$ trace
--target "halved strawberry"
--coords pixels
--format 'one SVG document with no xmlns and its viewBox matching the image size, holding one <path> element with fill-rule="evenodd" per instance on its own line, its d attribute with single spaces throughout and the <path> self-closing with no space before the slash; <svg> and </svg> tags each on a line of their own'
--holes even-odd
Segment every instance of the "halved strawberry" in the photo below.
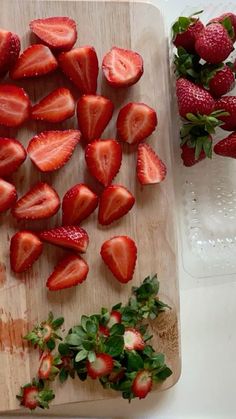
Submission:
<svg viewBox="0 0 236 419">
<path fill-rule="evenodd" d="M 39 405 L 38 397 L 39 393 L 39 391 L 38 387 L 34 386 L 28 386 L 23 389 L 23 393 L 21 403 L 21 405 L 31 410 L 32 410 L 36 409 Z"/>
<path fill-rule="evenodd" d="M 126 283 L 132 279 L 135 267 L 137 256 L 137 248 L 134 241 L 130 237 L 126 236 L 116 236 L 104 242 L 101 248 L 101 256 L 105 263 L 119 282 Z"/>
<path fill-rule="evenodd" d="M 53 357 L 51 353 L 44 353 L 41 358 L 40 361 L 40 363 L 38 371 L 38 375 L 39 379 L 45 380 L 49 378 L 51 374 L 53 363 Z"/>
<path fill-rule="evenodd" d="M 138 372 L 132 384 L 132 391 L 134 395 L 140 399 L 145 398 L 150 391 L 151 391 L 152 385 L 152 378 L 151 373 L 147 370 L 142 370 Z"/>
<path fill-rule="evenodd" d="M 133 195 L 124 187 L 120 185 L 111 185 L 106 188 L 103 192 L 100 198 L 99 207 L 98 219 L 100 224 L 107 225 L 120 218 L 129 212 L 135 203 L 135 199 Z"/>
<path fill-rule="evenodd" d="M 17 59 L 19 55 L 20 49 L 20 40 L 17 34 L 11 32 L 3 29 L 0 29 L 0 76 L 2 77 L 6 75 L 6 74 L 14 64 Z"/>
<path fill-rule="evenodd" d="M 129 350 L 143 350 L 145 346 L 145 343 L 140 332 L 134 328 L 126 328 L 124 335 L 124 349 Z"/>
<path fill-rule="evenodd" d="M 63 199 L 62 205 L 63 219 L 62 218 L 63 225 L 67 225 L 80 224 L 82 220 L 88 217 L 96 208 L 98 204 L 98 197 L 89 187 L 84 184 L 77 184 L 70 188 L 66 193 Z"/>
<path fill-rule="evenodd" d="M 85 47 L 75 48 L 68 52 L 64 52 L 59 55 L 58 59 L 59 65 L 65 74 L 77 87 L 81 93 L 91 94 L 96 93 L 97 88 L 98 66 L 98 60 L 96 52 L 94 48 L 90 46 L 83 46 Z"/>
<path fill-rule="evenodd" d="M 117 131 L 119 140 L 126 142 L 130 144 L 136 144 L 140 142 L 152 134 L 155 129 L 157 125 L 157 116 L 155 110 L 144 104 L 140 103 L 131 102 L 124 106 L 119 112 L 117 120 Z"/>
<path fill-rule="evenodd" d="M 121 147 L 119 143 L 113 139 L 109 139 L 103 140 L 99 139 L 94 141 L 87 145 L 85 152 L 85 157 L 89 171 L 97 180 L 105 186 L 109 185 L 118 172 L 120 168 L 122 159 L 122 151 Z"/>
<path fill-rule="evenodd" d="M 11 267 L 14 272 L 19 273 L 23 272 L 30 268 L 33 264 L 40 256 L 43 250 L 43 244 L 39 238 L 35 234 L 30 231 L 24 230 L 25 231 L 20 231 L 15 234 L 11 239 L 10 250 L 10 257 Z"/>
<path fill-rule="evenodd" d="M 159 157 L 154 151 L 148 144 L 141 144 L 138 146 L 137 165 L 137 176 L 139 181 L 142 185 L 159 183 L 165 179 L 167 171 L 166 165 L 162 161 Z"/>
<path fill-rule="evenodd" d="M 94 362 L 89 362 L 91 361 L 87 360 L 86 364 L 88 375 L 93 379 L 99 378 L 107 375 L 111 373 L 113 369 L 114 362 L 112 357 L 108 354 L 104 353 L 98 353 L 100 354 L 96 354 L 96 358 Z"/>
<path fill-rule="evenodd" d="M 45 97 L 37 104 L 32 107 L 31 114 L 31 118 L 35 120 L 40 120 L 54 123 L 55 122 L 61 122 L 73 116 L 75 112 L 75 102 L 70 90 L 66 88 L 60 87 L 51 92 L 50 94 Z"/>
<path fill-rule="evenodd" d="M 40 239 L 49 243 L 68 248 L 75 250 L 82 253 L 86 252 L 88 246 L 89 240 L 88 234 L 83 228 L 76 226 L 65 226 L 63 227 L 59 227 L 48 230 L 42 231 L 39 235 Z"/>
<path fill-rule="evenodd" d="M 100 334 L 104 336 L 109 336 L 110 334 L 109 328 L 105 326 L 100 324 L 99 326 L 99 330 L 98 328 Z"/>
<path fill-rule="evenodd" d="M 143 61 L 142 57 L 138 53 L 131 50 L 124 49 L 116 47 L 114 47 L 103 57 L 102 67 L 104 75 L 109 84 L 114 87 L 125 87 L 130 86 L 136 83 L 141 77 L 143 73 Z"/>
<path fill-rule="evenodd" d="M 10 175 L 17 170 L 20 166 L 25 160 L 27 155 L 25 150 L 21 143 L 15 139 L 9 138 L 0 137 L 0 177 L 5 177 Z"/>
<path fill-rule="evenodd" d="M 35 44 L 26 48 L 16 61 L 14 66 L 10 72 L 10 77 L 14 80 L 23 79 L 21 78 L 37 77 L 53 72 L 58 66 L 57 60 L 47 46 L 40 44 Z"/>
<path fill-rule="evenodd" d="M 0 179 L 0 213 L 4 212 L 11 208 L 14 204 L 17 198 L 17 194 L 15 186 L 8 182 L 2 179 Z"/>
<path fill-rule="evenodd" d="M 58 263 L 53 272 L 47 280 L 46 285 L 51 291 L 55 291 L 75 286 L 81 283 L 86 279 L 89 269 L 87 263 L 79 256 L 70 254 L 72 255 L 67 256 Z"/>
<path fill-rule="evenodd" d="M 111 328 L 114 324 L 121 323 L 122 316 L 121 313 L 115 310 L 113 310 L 110 314 L 110 318 L 107 325 L 109 329 L 110 328 Z"/>
<path fill-rule="evenodd" d="M 25 385 L 27 386 L 21 387 L 21 388 L 20 394 L 16 396 L 20 401 L 21 406 L 23 406 L 31 410 L 33 410 L 37 408 L 35 407 L 39 407 L 43 409 L 49 408 L 49 402 L 54 399 L 55 396 L 53 390 L 46 387 L 42 386 L 42 383 L 37 380 L 33 379 L 32 383 Z"/>
<path fill-rule="evenodd" d="M 76 22 L 72 19 L 68 17 L 63 17 L 52 17 L 40 19 L 32 20 L 29 25 L 31 30 L 48 46 L 53 49 L 57 50 L 66 51 L 70 50 L 76 42 L 77 38 Z"/>
<path fill-rule="evenodd" d="M 19 126 L 25 122 L 29 118 L 30 108 L 30 101 L 28 96 L 24 89 L 20 87 L 13 85 L 8 84 L 0 85 L 0 124 L 10 127 L 15 127 Z"/>
<path fill-rule="evenodd" d="M 18 200 L 12 210 L 12 215 L 18 219 L 27 219 L 32 220 L 48 218 L 52 216 L 59 210 L 60 204 L 60 199 L 56 191 L 50 186 L 48 184 L 43 182 L 39 182 L 34 186 L 22 197 Z"/>
<path fill-rule="evenodd" d="M 77 107 L 77 114 L 79 127 L 82 133 L 83 139 L 90 143 L 92 140 L 100 138 L 107 125 L 112 117 L 114 107 L 113 103 L 109 99 L 102 96 L 94 95 L 84 95 L 78 100 Z"/>
<path fill-rule="evenodd" d="M 58 169 L 65 165 L 67 161 L 71 158 L 73 152 L 80 139 L 80 131 L 76 130 L 67 130 L 63 131 L 46 131 L 39 134 L 32 138 L 27 148 L 27 151 L 31 159 L 38 169 L 42 172 L 50 172 Z"/>
</svg>

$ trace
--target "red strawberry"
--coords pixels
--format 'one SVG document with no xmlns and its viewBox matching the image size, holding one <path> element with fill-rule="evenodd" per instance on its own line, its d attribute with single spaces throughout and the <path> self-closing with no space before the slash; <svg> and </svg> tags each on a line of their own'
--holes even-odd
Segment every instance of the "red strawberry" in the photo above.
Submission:
<svg viewBox="0 0 236 419">
<path fill-rule="evenodd" d="M 70 254 L 72 255 L 67 256 L 58 263 L 53 272 L 47 280 L 46 286 L 52 291 L 55 291 L 75 286 L 82 283 L 86 279 L 89 269 L 87 263 L 79 256 Z"/>
<path fill-rule="evenodd" d="M 45 97 L 37 104 L 32 107 L 31 114 L 31 118 L 35 120 L 40 120 L 54 123 L 55 122 L 61 122 L 73 116 L 75 112 L 75 102 L 73 97 L 69 89 L 61 87 L 56 89 L 49 94 Z"/>
<path fill-rule="evenodd" d="M 99 325 L 99 332 L 100 334 L 105 336 L 109 336 L 110 334 L 109 328 L 105 327 L 107 326 Z"/>
<path fill-rule="evenodd" d="M 145 343 L 140 332 L 134 328 L 126 328 L 124 335 L 124 349 L 129 350 L 143 350 L 145 346 Z"/>
<path fill-rule="evenodd" d="M 114 324 L 121 323 L 122 316 L 121 313 L 115 310 L 113 310 L 110 314 L 110 318 L 108 323 L 107 325 L 110 329 Z"/>
<path fill-rule="evenodd" d="M 65 74 L 77 87 L 81 93 L 90 94 L 88 93 L 95 94 L 97 89 L 98 65 L 98 60 L 95 49 L 90 46 L 83 46 L 85 47 L 75 48 L 68 52 L 64 52 L 59 55 L 58 59 L 59 65 Z"/>
<path fill-rule="evenodd" d="M 235 84 L 235 75 L 234 73 L 228 65 L 224 65 L 224 66 L 215 71 L 213 69 L 212 76 L 210 74 L 209 81 L 209 88 L 210 92 L 213 97 L 218 98 L 226 94 L 234 88 Z"/>
<path fill-rule="evenodd" d="M 77 39 L 76 22 L 72 19 L 68 17 L 63 17 L 52 17 L 40 19 L 32 20 L 29 25 L 31 30 L 49 47 L 56 50 L 67 51 L 71 49 L 75 43 Z"/>
<path fill-rule="evenodd" d="M 10 127 L 16 127 L 21 125 L 29 118 L 30 108 L 30 101 L 28 96 L 23 88 L 12 85 L 4 84 L 0 86 L 0 124 Z"/>
<path fill-rule="evenodd" d="M 21 406 L 23 406 L 31 410 L 33 410 L 37 408 L 35 407 L 39 407 L 43 409 L 48 408 L 49 408 L 49 402 L 55 398 L 54 394 L 52 390 L 44 387 L 42 390 L 42 388 L 38 382 L 39 381 L 33 380 L 32 384 L 29 384 L 21 388 L 21 393 L 17 397 L 20 401 Z"/>
<path fill-rule="evenodd" d="M 79 126 L 83 137 L 87 142 L 91 142 L 92 140 L 100 138 L 100 137 L 111 119 L 113 114 L 114 106 L 112 102 L 108 99 L 102 96 L 94 95 L 84 95 L 78 100 L 77 107 L 77 114 Z"/>
<path fill-rule="evenodd" d="M 208 115 L 212 112 L 214 108 L 215 102 L 211 94 L 204 89 L 187 80 L 183 78 L 179 78 L 176 83 L 176 91 L 177 97 L 180 116 L 185 118 L 188 113 L 197 114 Z"/>
<path fill-rule="evenodd" d="M 117 122 L 117 131 L 119 139 L 130 144 L 135 144 L 140 142 L 152 134 L 155 129 L 157 125 L 157 116 L 155 110 L 146 105 L 142 103 L 133 103 L 135 102 L 126 104 L 121 110 L 118 115 Z"/>
<path fill-rule="evenodd" d="M 222 62 L 229 56 L 233 49 L 233 44 L 226 29 L 222 25 L 218 23 L 212 23 L 202 30 L 197 38 L 195 44 L 195 48 L 198 55 L 203 59 L 209 63 L 216 64 Z"/>
<path fill-rule="evenodd" d="M 19 141 L 9 138 L 0 137 L 0 177 L 5 177 L 10 175 L 17 170 L 24 161 L 25 161 L 26 157 L 26 152 L 24 148 Z"/>
<path fill-rule="evenodd" d="M 30 231 L 20 231 L 15 234 L 11 239 L 10 250 L 10 257 L 11 267 L 14 272 L 19 273 L 23 272 L 30 268 L 34 263 L 40 256 L 43 250 L 43 245 L 41 241 L 35 234 Z"/>
<path fill-rule="evenodd" d="M 191 53 L 195 53 L 195 42 L 199 33 L 203 30 L 204 26 L 202 22 L 197 18 L 192 16 L 188 17 L 181 17 L 172 25 L 173 37 L 172 39 L 174 44 L 177 48 L 182 46 L 187 52 Z"/>
<path fill-rule="evenodd" d="M 166 177 L 167 169 L 165 165 L 159 157 L 154 151 L 148 144 L 141 144 L 138 146 L 137 165 L 137 175 L 139 182 L 143 185 L 159 183 L 163 181 Z"/>
<path fill-rule="evenodd" d="M 0 213 L 4 212 L 11 208 L 14 204 L 17 198 L 17 194 L 15 186 L 8 182 L 0 178 Z"/>
<path fill-rule="evenodd" d="M 48 47 L 44 45 L 40 44 L 35 44 L 26 48 L 20 56 L 13 67 L 10 72 L 10 77 L 14 80 L 23 79 L 21 78 L 37 77 L 53 72 L 57 68 L 58 64 L 56 59 Z"/>
<path fill-rule="evenodd" d="M 189 147 L 186 142 L 183 146 L 181 146 L 182 151 L 181 156 L 184 166 L 189 167 L 194 165 L 207 157 L 203 149 L 201 151 L 198 159 L 195 158 L 195 148 L 193 147 Z"/>
<path fill-rule="evenodd" d="M 44 231 L 39 234 L 40 239 L 49 243 L 53 244 L 67 248 L 73 249 L 77 251 L 82 253 L 86 252 L 89 242 L 89 238 L 87 232 L 82 228 L 75 226 L 66 226 L 64 227 L 59 227 Z"/>
<path fill-rule="evenodd" d="M 116 236 L 104 242 L 101 248 L 101 254 L 102 258 L 115 277 L 122 283 L 126 283 L 132 279 L 135 267 L 137 256 L 137 249 L 134 241 L 130 237 L 126 236 Z"/>
<path fill-rule="evenodd" d="M 67 161 L 71 158 L 73 152 L 80 139 L 80 132 L 77 130 L 67 130 L 63 131 L 46 131 L 39 134 L 32 138 L 27 148 L 27 151 L 31 159 L 38 169 L 42 172 L 50 172 L 58 169 L 65 165 Z"/>
<path fill-rule="evenodd" d="M 104 75 L 107 81 L 111 86 L 116 87 L 127 87 L 132 85 L 136 83 L 141 77 L 143 73 L 143 61 L 142 57 L 138 53 L 131 50 L 124 49 L 116 47 L 114 47 L 103 57 L 102 67 Z"/>
<path fill-rule="evenodd" d="M 37 409 L 35 408 L 39 406 L 38 396 L 39 394 L 39 390 L 38 387 L 34 386 L 28 386 L 23 389 L 23 393 L 21 403 L 21 405 L 31 410 Z"/>
<path fill-rule="evenodd" d="M 82 220 L 88 217 L 96 208 L 98 204 L 98 197 L 89 187 L 84 184 L 77 184 L 70 188 L 66 193 L 63 199 L 62 205 L 63 219 L 63 225 L 67 225 L 80 224 Z"/>
<path fill-rule="evenodd" d="M 214 147 L 214 152 L 219 155 L 227 157 L 236 158 L 236 134 L 234 131 L 232 134 L 218 142 Z"/>
<path fill-rule="evenodd" d="M 99 223 L 103 225 L 107 225 L 120 218 L 129 212 L 135 203 L 135 199 L 133 195 L 124 187 L 120 185 L 111 185 L 106 188 L 103 192 L 100 199 L 99 206 L 99 210 L 98 217 Z"/>
<path fill-rule="evenodd" d="M 52 371 L 53 361 L 53 357 L 51 353 L 44 353 L 42 357 L 41 358 L 39 367 L 38 371 L 38 375 L 39 379 L 45 380 L 49 379 L 50 376 Z"/>
<path fill-rule="evenodd" d="M 19 55 L 20 49 L 20 41 L 19 36 L 9 31 L 2 29 L 0 29 L 0 76 L 2 77 L 6 75 L 6 74 L 15 63 Z"/>
<path fill-rule="evenodd" d="M 25 219 L 32 220 L 48 218 L 52 216 L 59 210 L 60 204 L 60 199 L 56 191 L 50 186 L 47 183 L 39 182 L 28 191 L 24 196 L 19 199 L 12 210 L 12 215 L 18 219 Z"/>
<path fill-rule="evenodd" d="M 152 383 L 152 379 L 151 374 L 149 371 L 145 370 L 142 370 L 138 372 L 133 382 L 132 387 L 132 391 L 134 395 L 140 399 L 145 398 L 150 391 L 151 391 L 153 381 Z"/>
<path fill-rule="evenodd" d="M 219 116 L 219 119 L 223 121 L 225 123 L 220 127 L 223 129 L 229 131 L 235 131 L 236 129 L 236 96 L 225 96 L 215 102 L 215 109 L 218 110 L 223 110 L 229 113 L 229 115 L 227 116 Z"/>
<path fill-rule="evenodd" d="M 111 373 L 113 369 L 113 366 L 114 362 L 112 357 L 108 354 L 104 353 L 99 353 L 101 354 L 96 354 L 96 358 L 94 362 L 89 362 L 91 361 L 87 360 L 86 364 L 88 375 L 93 379 L 99 378 L 107 375 Z"/>
<path fill-rule="evenodd" d="M 229 20 L 232 26 L 233 30 L 231 36 L 233 42 L 235 42 L 236 40 L 236 15 L 230 12 L 228 12 L 223 14 L 218 17 L 214 18 L 211 20 L 210 20 L 209 24 L 218 22 L 224 25 L 226 22 L 226 27 L 227 26 L 226 19 Z"/>
<path fill-rule="evenodd" d="M 108 139 L 104 140 L 99 139 L 95 140 L 86 147 L 85 153 L 85 157 L 89 171 L 97 180 L 105 186 L 109 185 L 118 172 L 120 168 L 122 159 L 122 150 L 120 144 L 116 141 L 112 139 Z"/>
</svg>

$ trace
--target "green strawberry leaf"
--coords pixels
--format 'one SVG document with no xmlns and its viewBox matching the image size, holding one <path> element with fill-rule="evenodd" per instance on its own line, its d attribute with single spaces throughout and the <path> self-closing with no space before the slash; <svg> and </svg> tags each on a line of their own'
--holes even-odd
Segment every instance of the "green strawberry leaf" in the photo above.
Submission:
<svg viewBox="0 0 236 419">
<path fill-rule="evenodd" d="M 88 354 L 88 351 L 84 350 L 82 350 L 78 352 L 75 358 L 75 362 L 79 363 L 81 361 L 87 358 Z"/>
<path fill-rule="evenodd" d="M 60 371 L 59 376 L 59 380 L 62 384 L 68 379 L 69 373 L 65 368 L 62 368 Z"/>
<path fill-rule="evenodd" d="M 60 355 L 64 356 L 68 355 L 69 351 L 69 345 L 64 343 L 60 343 L 58 346 L 58 350 L 60 354 Z"/>
<path fill-rule="evenodd" d="M 137 371 L 143 368 L 144 367 L 144 363 L 142 357 L 135 351 L 129 351 L 127 354 L 127 369 L 129 372 L 136 371 Z"/>
<path fill-rule="evenodd" d="M 117 323 L 113 325 L 110 330 L 110 336 L 117 335 L 123 335 L 125 330 L 125 329 L 124 325 L 120 323 Z"/>
<path fill-rule="evenodd" d="M 115 335 L 108 338 L 105 344 L 105 352 L 113 357 L 116 357 L 121 355 L 123 351 L 124 347 L 124 340 L 123 336 L 119 336 Z"/>
</svg>

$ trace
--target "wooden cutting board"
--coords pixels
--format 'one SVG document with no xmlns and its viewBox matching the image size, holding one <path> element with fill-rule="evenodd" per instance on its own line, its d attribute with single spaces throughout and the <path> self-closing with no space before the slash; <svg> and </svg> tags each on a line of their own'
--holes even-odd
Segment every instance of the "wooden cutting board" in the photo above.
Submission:
<svg viewBox="0 0 236 419">
<path fill-rule="evenodd" d="M 169 106 L 167 47 L 162 17 L 158 9 L 147 3 L 75 1 L 0 0 L 1 27 L 17 32 L 22 38 L 22 49 L 35 40 L 28 30 L 29 21 L 35 18 L 61 15 L 69 16 L 75 19 L 78 25 L 78 45 L 92 44 L 96 49 L 100 64 L 104 54 L 114 45 L 138 51 L 144 58 L 144 74 L 139 83 L 128 89 L 114 90 L 107 86 L 100 71 L 98 92 L 112 99 L 116 108 L 113 119 L 102 138 L 116 137 L 115 123 L 118 110 L 129 101 L 141 101 L 157 109 L 159 122 L 157 131 L 148 140 L 168 166 L 168 176 L 161 185 L 142 187 L 137 183 L 135 175 L 136 152 L 124 146 L 122 167 L 114 182 L 127 186 L 136 196 L 136 207 L 126 216 L 109 227 L 100 227 L 97 222 L 97 211 L 81 225 L 87 230 L 90 237 L 90 245 L 85 257 L 90 267 L 90 272 L 85 283 L 72 289 L 54 293 L 48 292 L 45 286 L 46 279 L 65 251 L 45 244 L 44 254 L 29 272 L 23 275 L 14 275 L 9 268 L 9 245 L 12 234 L 19 229 L 27 227 L 37 230 L 60 224 L 61 216 L 60 212 L 49 221 L 25 223 L 18 223 L 9 215 L 0 216 L 0 363 L 1 367 L 0 380 L 0 411 L 9 411 L 19 408 L 15 396 L 21 384 L 28 383 L 37 372 L 38 352 L 30 350 L 21 338 L 34 323 L 46 318 L 50 309 L 57 315 L 64 315 L 67 328 L 79 321 L 81 315 L 96 312 L 102 306 L 110 307 L 117 302 L 127 300 L 132 285 L 139 284 L 147 275 L 157 272 L 161 283 L 161 296 L 173 307 L 172 311 L 162 315 L 158 321 L 153 322 L 156 348 L 166 353 L 168 363 L 173 370 L 173 375 L 158 388 L 167 389 L 177 381 L 180 373 L 179 330 L 179 301 L 176 258 L 175 207 L 171 161 L 170 113 Z M 56 173 L 41 175 L 28 159 L 13 178 L 20 196 L 26 192 L 32 184 L 41 179 L 53 185 L 62 198 L 67 189 L 78 182 L 85 182 L 98 192 L 102 189 L 91 177 L 85 169 L 83 148 L 79 145 L 69 163 Z M 101 244 L 107 239 L 120 234 L 127 234 L 134 238 L 138 247 L 138 258 L 133 282 L 123 286 L 117 282 L 101 261 L 100 252 Z M 115 392 L 103 391 L 98 383 L 89 380 L 85 385 L 78 380 L 71 381 L 65 386 L 57 386 L 55 404 L 110 398 L 116 397 Z M 17 83 L 26 89 L 33 103 L 58 86 L 69 86 L 77 99 L 78 91 L 58 71 L 54 75 Z M 54 125 L 32 122 L 17 131 L 10 129 L 0 128 L 0 135 L 17 137 L 26 146 L 33 135 L 47 129 L 61 129 L 61 125 Z M 64 129 L 77 127 L 76 119 L 62 123 Z"/>
</svg>

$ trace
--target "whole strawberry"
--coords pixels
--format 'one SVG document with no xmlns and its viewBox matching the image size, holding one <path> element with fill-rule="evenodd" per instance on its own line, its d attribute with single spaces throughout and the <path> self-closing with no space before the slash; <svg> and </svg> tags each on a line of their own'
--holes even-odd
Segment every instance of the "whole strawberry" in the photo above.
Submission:
<svg viewBox="0 0 236 419">
<path fill-rule="evenodd" d="M 216 64 L 222 62 L 229 56 L 233 49 L 233 43 L 227 31 L 224 26 L 219 23 L 212 23 L 202 30 L 196 40 L 195 44 L 195 48 L 198 55 L 207 62 L 212 64 Z"/>
<path fill-rule="evenodd" d="M 220 23 L 226 28 L 228 28 L 230 34 L 231 40 L 232 38 L 233 44 L 236 40 L 236 15 L 230 12 L 228 12 L 223 14 L 218 17 L 211 19 L 209 23 Z"/>
<path fill-rule="evenodd" d="M 210 115 L 214 108 L 215 102 L 212 96 L 206 90 L 183 78 L 179 78 L 176 83 L 176 91 L 177 97 L 180 116 L 185 118 L 188 113 L 206 115 Z"/>
<path fill-rule="evenodd" d="M 214 152 L 217 154 L 222 156 L 236 158 L 236 132 L 233 132 L 232 134 L 218 142 L 214 147 Z"/>
<path fill-rule="evenodd" d="M 203 23 L 197 18 L 192 16 L 188 17 L 181 17 L 172 25 L 173 37 L 172 39 L 174 44 L 177 48 L 182 46 L 187 52 L 194 53 L 195 51 L 195 42 L 197 37 L 204 27 Z"/>
<path fill-rule="evenodd" d="M 206 158 L 206 155 L 203 149 L 202 149 L 198 158 L 195 158 L 195 148 L 193 147 L 189 147 L 186 142 L 183 146 L 181 146 L 182 153 L 181 154 L 181 158 L 185 167 L 190 167 L 201 161 Z"/>
<path fill-rule="evenodd" d="M 201 78 L 204 85 L 204 87 L 208 88 L 210 92 L 213 97 L 218 98 L 226 94 L 234 88 L 235 84 L 235 74 L 228 65 L 219 64 L 221 65 L 208 66 L 203 69 Z"/>
<path fill-rule="evenodd" d="M 230 114 L 227 116 L 220 116 L 219 119 L 225 123 L 220 127 L 223 129 L 229 131 L 236 131 L 236 96 L 225 96 L 220 99 L 216 101 L 215 108 L 217 110 L 223 109 Z"/>
</svg>

